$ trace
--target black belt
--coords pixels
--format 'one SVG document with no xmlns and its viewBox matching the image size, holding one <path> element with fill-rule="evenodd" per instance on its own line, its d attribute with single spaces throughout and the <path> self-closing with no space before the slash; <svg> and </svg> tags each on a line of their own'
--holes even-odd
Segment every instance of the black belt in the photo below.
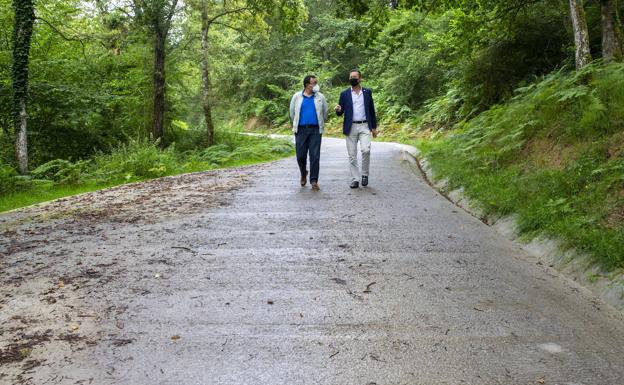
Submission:
<svg viewBox="0 0 624 385">
<path fill-rule="evenodd" d="M 319 125 L 299 125 L 298 128 L 304 128 L 302 129 L 309 128 L 319 128 Z"/>
<path fill-rule="evenodd" d="M 360 124 L 367 123 L 367 121 L 365 120 L 361 121 L 354 121 L 351 123 L 356 124 Z"/>
</svg>

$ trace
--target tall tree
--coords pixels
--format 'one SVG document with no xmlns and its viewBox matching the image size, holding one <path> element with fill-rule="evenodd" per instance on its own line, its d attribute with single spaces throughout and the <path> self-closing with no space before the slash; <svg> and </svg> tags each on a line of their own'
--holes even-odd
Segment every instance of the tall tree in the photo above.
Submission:
<svg viewBox="0 0 624 385">
<path fill-rule="evenodd" d="M 573 27 L 575 46 L 575 61 L 577 70 L 588 64 L 591 60 L 588 29 L 583 4 L 583 0 L 569 0 L 570 14 Z"/>
<path fill-rule="evenodd" d="M 245 25 L 245 21 L 240 19 L 244 16 L 262 16 L 266 17 L 275 16 L 279 18 L 281 28 L 287 31 L 293 31 L 305 15 L 305 8 L 300 0 L 277 1 L 271 0 L 264 1 L 248 0 L 228 1 L 212 0 L 199 0 L 199 4 L 194 5 L 199 8 L 201 16 L 201 58 L 200 62 L 202 82 L 202 104 L 206 127 L 206 140 L 208 147 L 214 143 L 214 124 L 212 118 L 212 108 L 210 99 L 212 95 L 212 91 L 210 79 L 209 34 L 210 28 L 215 25 L 234 30 L 246 37 L 245 29 L 249 30 L 251 27 Z M 261 18 L 251 19 L 256 28 L 263 24 Z"/>
<path fill-rule="evenodd" d="M 16 136 L 16 141 L 15 148 L 19 172 L 25 175 L 28 171 L 27 119 L 28 80 L 29 74 L 28 68 L 31 40 L 35 16 L 35 8 L 32 0 L 13 0 L 13 7 L 15 15 L 13 39 L 12 90 L 13 88 L 13 113 Z"/>
<path fill-rule="evenodd" d="M 602 55 L 605 62 L 618 61 L 622 61 L 623 56 L 622 47 L 622 39 L 619 21 L 617 15 L 618 11 L 614 0 L 600 0 L 601 8 L 602 40 Z"/>
<path fill-rule="evenodd" d="M 200 8 L 201 16 L 201 58 L 200 63 L 201 67 L 202 87 L 202 105 L 204 113 L 204 117 L 206 126 L 206 145 L 211 146 L 214 141 L 214 124 L 212 118 L 212 112 L 210 99 L 211 93 L 211 89 L 209 67 L 209 52 L 208 54 L 209 46 L 208 33 L 213 22 L 227 14 L 223 12 L 216 16 L 211 18 L 208 17 L 208 6 L 206 0 L 201 0 Z"/>
<path fill-rule="evenodd" d="M 133 0 L 135 16 L 147 27 L 151 34 L 153 47 L 153 98 L 152 137 L 154 141 L 158 141 L 162 149 L 166 144 L 166 139 L 164 133 L 164 125 L 166 105 L 165 90 L 166 92 L 166 81 L 165 68 L 167 48 L 167 39 L 171 26 L 173 17 L 176 11 L 178 0 Z"/>
</svg>

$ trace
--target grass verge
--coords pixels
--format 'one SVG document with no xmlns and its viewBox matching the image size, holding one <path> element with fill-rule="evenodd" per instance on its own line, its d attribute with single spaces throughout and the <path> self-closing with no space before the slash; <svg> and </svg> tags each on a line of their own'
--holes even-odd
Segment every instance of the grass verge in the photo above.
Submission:
<svg viewBox="0 0 624 385">
<path fill-rule="evenodd" d="M 178 174 L 241 166 L 274 160 L 294 154 L 294 148 L 290 141 L 241 135 L 236 132 L 217 132 L 216 145 L 206 148 L 189 150 L 182 152 L 176 151 L 174 145 L 164 151 L 149 143 L 133 142 L 115 149 L 107 154 L 98 154 L 92 159 L 76 162 L 57 160 L 41 165 L 32 171 L 29 177 L 18 176 L 14 169 L 6 165 L 0 165 L 0 212 L 6 211 L 59 198 L 123 184 Z"/>
<path fill-rule="evenodd" d="M 467 196 L 479 204 L 487 214 L 502 215 L 516 214 L 522 234 L 529 236 L 544 234 L 561 239 L 566 246 L 588 254 L 593 262 L 607 271 L 624 268 L 624 65 L 591 66 L 578 73 L 555 73 L 532 85 L 519 90 L 514 98 L 506 104 L 496 106 L 467 122 L 460 123 L 452 130 L 435 132 L 416 143 L 429 160 L 436 175 L 449 179 L 452 188 L 463 187 Z"/>
</svg>

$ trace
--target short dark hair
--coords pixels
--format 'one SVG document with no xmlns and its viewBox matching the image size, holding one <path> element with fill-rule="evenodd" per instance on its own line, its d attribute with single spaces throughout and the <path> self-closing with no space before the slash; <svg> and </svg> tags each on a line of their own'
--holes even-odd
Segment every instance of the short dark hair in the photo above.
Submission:
<svg viewBox="0 0 624 385">
<path fill-rule="evenodd" d="M 304 78 L 303 83 L 304 87 L 305 87 L 309 84 L 310 84 L 312 79 L 316 79 L 316 76 L 312 75 L 309 75 Z"/>
<path fill-rule="evenodd" d="M 349 74 L 353 72 L 357 72 L 360 78 L 362 77 L 361 71 L 359 69 L 355 68 L 353 69 L 349 72 Z"/>
</svg>

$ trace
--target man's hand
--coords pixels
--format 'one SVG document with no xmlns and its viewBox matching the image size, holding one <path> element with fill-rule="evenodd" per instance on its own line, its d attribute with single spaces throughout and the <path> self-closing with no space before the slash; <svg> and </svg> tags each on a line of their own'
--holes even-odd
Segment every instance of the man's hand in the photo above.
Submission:
<svg viewBox="0 0 624 385">
<path fill-rule="evenodd" d="M 335 106 L 335 111 L 337 112 L 341 112 L 342 110 L 342 108 L 339 104 Z"/>
<path fill-rule="evenodd" d="M 371 131 L 374 139 L 375 138 L 378 136 L 378 132 L 377 129 L 374 129 Z"/>
</svg>

